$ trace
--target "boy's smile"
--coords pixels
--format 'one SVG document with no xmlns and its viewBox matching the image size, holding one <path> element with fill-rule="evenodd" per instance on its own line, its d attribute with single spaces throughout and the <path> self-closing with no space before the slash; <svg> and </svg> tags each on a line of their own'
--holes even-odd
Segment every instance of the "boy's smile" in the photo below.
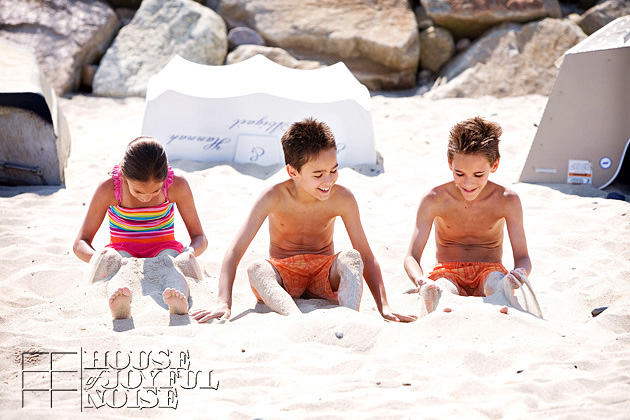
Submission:
<svg viewBox="0 0 630 420">
<path fill-rule="evenodd" d="M 449 167 L 453 173 L 454 183 L 460 191 L 465 200 L 472 201 L 478 197 L 488 181 L 489 174 L 494 172 L 498 169 L 499 159 L 492 166 L 485 155 L 476 153 L 470 154 L 456 153 L 449 164 Z"/>
<path fill-rule="evenodd" d="M 334 147 L 330 149 L 321 151 L 318 155 L 304 164 L 299 172 L 289 165 L 288 170 L 290 177 L 296 182 L 299 187 L 317 200 L 328 200 L 333 186 L 336 182 L 338 178 L 338 172 L 337 151 Z"/>
</svg>

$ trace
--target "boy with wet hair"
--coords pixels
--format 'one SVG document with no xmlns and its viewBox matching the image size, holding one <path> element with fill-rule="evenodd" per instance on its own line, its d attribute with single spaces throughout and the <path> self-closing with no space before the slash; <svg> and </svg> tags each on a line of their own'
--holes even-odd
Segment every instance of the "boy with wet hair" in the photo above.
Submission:
<svg viewBox="0 0 630 420">
<path fill-rule="evenodd" d="M 502 129 L 498 124 L 479 117 L 474 117 L 456 124 L 450 132 L 447 154 L 449 167 L 453 174 L 453 181 L 435 187 L 421 200 L 417 213 L 416 224 L 404 263 L 405 270 L 423 298 L 428 312 L 435 310 L 442 290 L 464 296 L 488 296 L 499 290 L 513 290 L 521 286 L 532 270 L 523 224 L 523 213 L 520 200 L 516 192 L 488 180 L 490 174 L 497 171 L 500 159 L 499 146 Z M 423 252 L 433 226 L 435 226 L 436 254 L 437 264 L 426 277 L 420 263 Z M 514 269 L 509 271 L 502 265 L 504 230 L 506 225 L 513 252 Z M 502 308 L 502 312 L 506 313 L 508 308 Z"/>
<path fill-rule="evenodd" d="M 417 317 L 394 313 L 388 304 L 380 268 L 370 248 L 361 223 L 357 201 L 348 189 L 336 184 L 338 176 L 337 150 L 333 134 L 325 123 L 309 118 L 293 124 L 281 137 L 289 179 L 265 190 L 256 201 L 248 217 L 225 254 L 220 273 L 218 303 L 212 310 L 191 310 L 190 315 L 201 323 L 214 318 L 227 319 L 231 317 L 232 291 L 238 264 L 265 219 L 269 220 L 270 245 L 269 250 L 270 258 L 255 261 L 247 269 L 253 294 L 272 310 L 283 315 L 301 314 L 293 298 L 320 298 L 329 300 L 354 310 L 359 310 L 364 277 L 375 300 L 379 312 L 386 320 L 409 322 Z M 334 226 L 337 215 L 342 218 L 354 249 L 335 253 L 333 241 Z"/>
</svg>

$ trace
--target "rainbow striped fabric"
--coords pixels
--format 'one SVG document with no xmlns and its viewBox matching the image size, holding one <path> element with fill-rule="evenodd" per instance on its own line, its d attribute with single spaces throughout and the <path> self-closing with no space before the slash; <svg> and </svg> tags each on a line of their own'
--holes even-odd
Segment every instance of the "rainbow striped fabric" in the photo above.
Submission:
<svg viewBox="0 0 630 420">
<path fill-rule="evenodd" d="M 128 242 L 143 243 L 151 243 L 175 240 L 174 229 L 174 203 L 168 201 L 163 204 L 157 206 L 144 208 L 125 208 L 118 206 L 110 206 L 108 210 L 110 233 L 110 243 Z"/>
</svg>

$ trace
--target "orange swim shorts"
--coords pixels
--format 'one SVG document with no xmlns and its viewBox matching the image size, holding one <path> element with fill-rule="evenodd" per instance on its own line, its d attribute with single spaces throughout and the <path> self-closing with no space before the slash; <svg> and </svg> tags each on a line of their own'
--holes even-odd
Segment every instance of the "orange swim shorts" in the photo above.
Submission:
<svg viewBox="0 0 630 420">
<path fill-rule="evenodd" d="M 484 296 L 484 284 L 486 279 L 491 273 L 497 271 L 507 275 L 508 271 L 501 263 L 477 262 L 451 262 L 447 263 L 438 263 L 427 277 L 432 280 L 436 280 L 440 278 L 445 278 L 450 280 L 457 286 L 459 294 L 465 296 Z"/>
<path fill-rule="evenodd" d="M 337 300 L 337 292 L 332 291 L 329 281 L 329 272 L 331 266 L 338 254 L 332 255 L 306 254 L 303 254 L 281 259 L 271 258 L 267 259 L 275 268 L 281 276 L 283 288 L 287 291 L 292 298 L 308 297 L 313 298 L 319 298 L 331 300 Z M 262 301 L 256 290 L 252 286 L 252 290 L 258 300 Z"/>
</svg>

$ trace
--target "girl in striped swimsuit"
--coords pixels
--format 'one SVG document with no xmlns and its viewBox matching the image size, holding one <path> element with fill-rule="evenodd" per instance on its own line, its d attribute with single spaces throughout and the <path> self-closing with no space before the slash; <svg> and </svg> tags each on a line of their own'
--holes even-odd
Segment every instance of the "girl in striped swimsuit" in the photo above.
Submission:
<svg viewBox="0 0 630 420">
<path fill-rule="evenodd" d="M 93 197 L 73 247 L 74 252 L 81 260 L 92 263 L 91 281 L 95 281 L 110 278 L 121 268 L 122 257 L 149 258 L 160 256 L 170 256 L 196 265 L 195 257 L 204 252 L 207 247 L 207 241 L 195 205 L 191 189 L 185 178 L 174 174 L 168 163 L 166 153 L 161 143 L 152 138 L 140 137 L 129 143 L 121 164 L 114 166 L 111 177 L 99 184 Z M 109 305 L 115 319 L 130 318 L 131 291 L 128 287 L 110 281 L 108 285 Z M 183 314 L 188 312 L 188 285 L 174 288 L 165 288 L 163 298 L 172 313 Z M 185 247 L 175 239 L 174 230 L 175 204 L 178 209 L 190 236 L 191 241 L 186 251 L 187 255 L 179 257 Z M 101 252 L 96 252 L 91 244 L 106 214 L 109 218 L 110 242 Z"/>
</svg>

